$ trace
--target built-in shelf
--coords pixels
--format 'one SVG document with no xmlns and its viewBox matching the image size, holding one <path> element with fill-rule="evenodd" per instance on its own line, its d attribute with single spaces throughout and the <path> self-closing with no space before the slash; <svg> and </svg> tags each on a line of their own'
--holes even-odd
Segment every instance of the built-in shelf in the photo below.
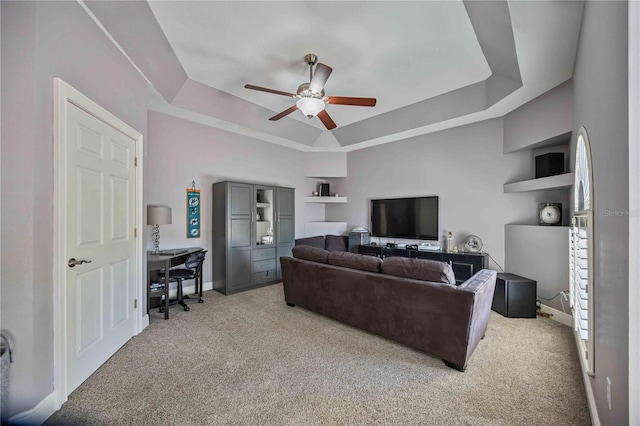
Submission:
<svg viewBox="0 0 640 426">
<path fill-rule="evenodd" d="M 564 229 L 568 229 L 571 227 L 567 225 L 545 225 L 533 224 L 519 223 L 515 223 L 513 224 L 508 224 L 505 226 L 522 227 L 528 227 L 545 228 Z"/>
<path fill-rule="evenodd" d="M 515 193 L 533 191 L 567 189 L 571 188 L 574 183 L 574 173 L 567 173 L 563 174 L 523 181 L 504 184 L 503 187 L 504 193 Z"/>
<path fill-rule="evenodd" d="M 339 203 L 347 203 L 347 197 L 339 196 L 310 196 L 305 198 L 305 202 L 310 203 L 323 203 L 327 204 L 332 203 L 330 204 Z"/>
</svg>

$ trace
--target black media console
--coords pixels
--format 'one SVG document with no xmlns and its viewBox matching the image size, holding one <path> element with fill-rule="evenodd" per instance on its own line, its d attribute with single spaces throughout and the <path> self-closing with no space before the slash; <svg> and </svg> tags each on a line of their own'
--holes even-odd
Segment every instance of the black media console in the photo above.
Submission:
<svg viewBox="0 0 640 426">
<path fill-rule="evenodd" d="M 361 254 L 375 256 L 383 258 L 395 256 L 426 259 L 447 262 L 451 265 L 458 283 L 464 282 L 474 274 L 482 269 L 488 269 L 489 261 L 488 255 L 484 253 L 470 253 L 466 252 L 452 253 L 437 251 L 420 250 L 396 248 L 387 248 L 383 246 L 369 245 L 358 245 L 358 253 Z"/>
</svg>

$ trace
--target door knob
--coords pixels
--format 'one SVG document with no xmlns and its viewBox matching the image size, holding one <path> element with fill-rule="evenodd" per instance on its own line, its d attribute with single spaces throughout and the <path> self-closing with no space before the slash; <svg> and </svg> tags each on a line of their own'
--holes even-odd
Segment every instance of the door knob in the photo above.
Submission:
<svg viewBox="0 0 640 426">
<path fill-rule="evenodd" d="M 74 258 L 70 258 L 68 262 L 68 266 L 70 267 L 74 267 L 74 266 L 83 264 L 84 263 L 90 263 L 93 261 L 89 260 L 85 260 L 81 259 L 82 260 L 77 260 Z"/>
</svg>

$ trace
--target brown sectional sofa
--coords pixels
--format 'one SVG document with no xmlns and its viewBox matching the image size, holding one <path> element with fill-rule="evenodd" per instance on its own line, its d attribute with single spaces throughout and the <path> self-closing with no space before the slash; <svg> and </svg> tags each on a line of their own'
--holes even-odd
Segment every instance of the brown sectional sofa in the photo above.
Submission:
<svg viewBox="0 0 640 426">
<path fill-rule="evenodd" d="M 289 306 L 299 306 L 342 322 L 401 343 L 443 359 L 447 366 L 463 372 L 473 351 L 486 332 L 497 272 L 483 269 L 466 281 L 457 286 L 450 266 L 445 263 L 419 259 L 391 257 L 384 260 L 374 257 L 338 251 L 332 252 L 309 246 L 298 246 L 293 249 L 293 257 L 282 257 L 281 262 L 285 300 Z"/>
</svg>

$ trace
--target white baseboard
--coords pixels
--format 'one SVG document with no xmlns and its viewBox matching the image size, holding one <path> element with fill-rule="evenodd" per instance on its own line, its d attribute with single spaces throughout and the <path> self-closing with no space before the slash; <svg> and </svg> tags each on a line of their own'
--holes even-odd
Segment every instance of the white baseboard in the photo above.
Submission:
<svg viewBox="0 0 640 426">
<path fill-rule="evenodd" d="M 191 294 L 195 293 L 196 289 L 195 288 L 195 283 L 194 283 L 187 285 L 183 285 L 183 293 L 186 294 Z M 213 282 L 206 282 L 204 283 L 203 284 L 203 291 L 213 290 Z"/>
<path fill-rule="evenodd" d="M 540 311 L 547 313 L 551 315 L 551 319 L 561 323 L 570 327 L 573 327 L 573 319 L 571 315 L 556 309 L 543 304 L 540 304 Z"/>
<path fill-rule="evenodd" d="M 24 411 L 13 416 L 8 419 L 8 424 L 25 425 L 41 425 L 61 407 L 57 407 L 55 393 L 55 391 L 46 397 L 30 410 Z"/>
<path fill-rule="evenodd" d="M 578 356 L 581 367 L 581 371 L 587 399 L 589 409 L 593 426 L 601 426 L 601 422 L 600 422 L 595 399 L 589 376 L 586 372 L 587 370 L 586 362 L 582 356 Z M 578 353 L 580 353 L 579 345 L 581 344 L 581 339 L 578 332 L 574 331 L 574 340 L 576 344 Z"/>
<path fill-rule="evenodd" d="M 150 315 L 146 314 L 142 317 L 141 326 L 139 332 L 141 332 L 148 326 L 149 326 L 150 321 L 149 316 Z"/>
</svg>

